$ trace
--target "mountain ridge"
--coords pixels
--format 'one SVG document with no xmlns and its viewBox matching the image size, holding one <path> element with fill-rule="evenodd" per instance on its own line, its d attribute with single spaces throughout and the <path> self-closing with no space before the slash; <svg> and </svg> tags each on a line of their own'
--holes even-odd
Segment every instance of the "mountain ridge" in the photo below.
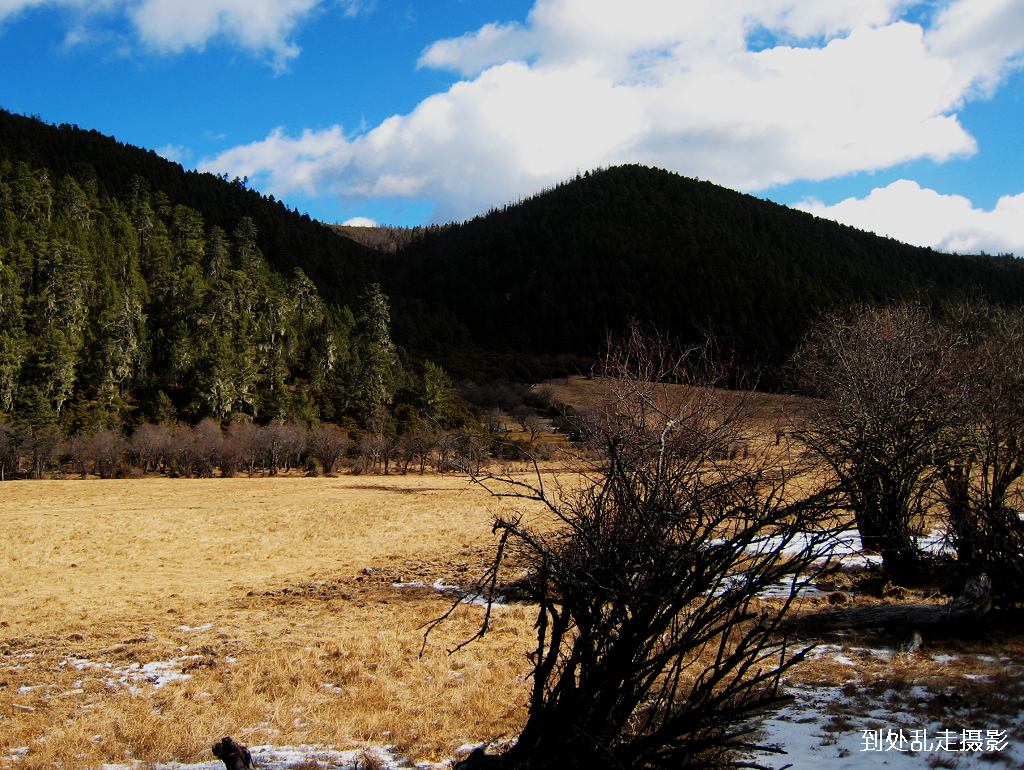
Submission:
<svg viewBox="0 0 1024 770">
<path fill-rule="evenodd" d="M 608 335 L 636 319 L 686 341 L 696 341 L 709 329 L 745 369 L 779 368 L 812 318 L 822 310 L 858 303 L 876 304 L 913 297 L 936 304 L 975 294 L 1006 304 L 1024 304 L 1024 266 L 1018 258 L 947 254 L 908 245 L 673 172 L 635 164 L 588 172 L 527 198 L 459 223 L 405 230 L 383 228 L 371 234 L 321 223 L 247 187 L 246 181 L 187 170 L 155 153 L 73 125 L 55 126 L 0 110 L 0 158 L 48 168 L 55 181 L 66 175 L 95 183 L 111 198 L 129 201 L 140 178 L 155 192 L 200 213 L 206 225 L 231 233 L 245 217 L 254 220 L 259 248 L 269 267 L 286 278 L 301 268 L 329 305 L 354 308 L 364 287 L 379 281 L 390 296 L 394 339 L 414 356 L 438 361 L 461 377 L 531 379 L 586 370 Z"/>
<path fill-rule="evenodd" d="M 458 334 L 472 347 L 515 354 L 595 355 L 609 332 L 619 330 L 635 318 L 689 341 L 708 329 L 747 366 L 779 366 L 793 348 L 810 319 L 821 310 L 861 303 L 875 304 L 915 297 L 938 303 L 976 293 L 1010 305 L 1024 303 L 1024 264 L 1015 258 L 948 254 L 905 244 L 703 181 L 638 164 L 589 172 L 525 200 L 463 222 L 430 229 L 382 258 L 382 282 L 396 305 L 396 316 L 410 322 L 396 327 L 396 336 L 413 350 L 444 354 L 430 343 L 432 312 L 459 326 Z"/>
</svg>

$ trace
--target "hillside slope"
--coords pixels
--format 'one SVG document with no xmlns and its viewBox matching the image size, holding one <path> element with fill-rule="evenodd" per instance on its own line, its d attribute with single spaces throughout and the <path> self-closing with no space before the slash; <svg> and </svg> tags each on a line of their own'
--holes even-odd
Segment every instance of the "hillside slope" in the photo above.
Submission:
<svg viewBox="0 0 1024 770">
<path fill-rule="evenodd" d="M 921 295 L 936 301 L 974 292 L 1008 304 L 1024 302 L 1024 265 L 1012 258 L 947 255 L 899 243 L 711 184 L 646 167 L 625 166 L 587 174 L 523 202 L 458 225 L 430 229 L 384 260 L 383 280 L 396 305 L 396 336 L 413 350 L 426 351 L 450 362 L 453 343 L 481 351 L 504 351 L 524 359 L 535 355 L 593 354 L 606 336 L 635 317 L 690 340 L 707 327 L 742 361 L 754 365 L 776 365 L 789 354 L 809 320 L 821 308 Z"/>
<path fill-rule="evenodd" d="M 55 180 L 70 174 L 81 182 L 94 177 L 102 194 L 122 200 L 131 199 L 136 178 L 145 180 L 150 190 L 164 193 L 172 204 L 180 204 L 200 212 L 207 224 L 231 232 L 242 218 L 249 217 L 256 226 L 259 248 L 273 269 L 286 275 L 298 266 L 308 275 L 328 301 L 351 306 L 368 280 L 377 257 L 368 249 L 348 239 L 340 239 L 329 227 L 287 208 L 284 203 L 247 188 L 242 180 L 230 181 L 212 174 L 189 171 L 151 151 L 129 145 L 95 131 L 68 125 L 55 126 L 0 110 L 0 160 L 21 161 L 32 167 L 47 169 Z"/>
<path fill-rule="evenodd" d="M 71 433 L 151 422 L 290 418 L 308 421 L 363 414 L 406 384 L 390 340 L 386 298 L 364 278 L 377 255 L 238 183 L 194 172 L 99 134 L 0 113 L 0 433 L 13 417 L 19 442 L 56 424 Z M 382 382 L 391 390 L 367 396 L 369 384 Z"/>
</svg>

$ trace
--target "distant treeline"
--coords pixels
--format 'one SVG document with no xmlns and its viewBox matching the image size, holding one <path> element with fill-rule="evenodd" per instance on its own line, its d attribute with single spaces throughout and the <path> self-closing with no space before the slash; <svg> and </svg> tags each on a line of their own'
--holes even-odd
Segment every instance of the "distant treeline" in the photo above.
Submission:
<svg viewBox="0 0 1024 770">
<path fill-rule="evenodd" d="M 66 432 L 56 420 L 34 420 L 23 414 L 6 419 L 0 414 L 0 480 L 72 476 L 109 478 L 159 474 L 180 477 L 200 477 L 271 474 L 297 470 L 310 475 L 331 474 L 344 468 L 353 473 L 389 473 L 466 471 L 492 460 L 549 459 L 551 444 L 537 440 L 539 435 L 553 428 L 572 438 L 574 414 L 571 408 L 555 401 L 547 388 L 529 389 L 511 384 L 491 385 L 464 384 L 461 396 L 453 391 L 440 369 L 427 363 L 424 379 L 428 386 L 418 403 L 411 403 L 408 392 L 394 409 L 380 407 L 360 421 L 346 417 L 339 423 L 273 419 L 261 425 L 243 416 L 224 424 L 209 416 L 192 425 L 167 420 L 137 424 L 128 433 L 118 428 L 98 427 Z M 511 434 L 517 426 L 522 432 L 518 439 Z"/>
<path fill-rule="evenodd" d="M 369 420 L 366 428 L 323 423 L 310 427 L 295 421 L 274 420 L 262 426 L 244 420 L 229 424 L 226 429 L 210 417 L 195 425 L 156 423 L 139 424 L 129 436 L 108 428 L 66 437 L 56 424 L 37 426 L 0 422 L 0 481 L 21 478 L 79 477 L 120 478 L 154 474 L 194 478 L 272 475 L 297 470 L 309 475 L 333 474 L 343 468 L 352 473 L 423 473 L 428 469 L 439 472 L 478 470 L 483 463 L 496 459 L 513 460 L 550 457 L 550 448 L 533 442 L 545 423 L 531 410 L 520 410 L 515 418 L 529 434 L 529 439 L 509 439 L 509 427 L 494 410 L 485 417 L 484 424 L 472 423 L 462 428 L 446 430 L 435 423 L 415 416 L 398 423 L 388 415 Z"/>
</svg>

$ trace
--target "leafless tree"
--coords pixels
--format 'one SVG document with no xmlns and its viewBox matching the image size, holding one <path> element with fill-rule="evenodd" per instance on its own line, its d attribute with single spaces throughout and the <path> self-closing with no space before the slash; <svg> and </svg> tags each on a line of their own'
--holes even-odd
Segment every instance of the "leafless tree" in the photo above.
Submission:
<svg viewBox="0 0 1024 770">
<path fill-rule="evenodd" d="M 67 456 L 78 471 L 80 478 L 86 479 L 88 475 L 91 458 L 91 452 L 88 443 L 88 434 L 80 433 L 70 438 L 67 442 L 66 448 Z"/>
<path fill-rule="evenodd" d="M 308 448 L 308 432 L 305 427 L 294 421 L 287 421 L 284 426 L 284 448 L 285 470 L 301 467 Z"/>
<path fill-rule="evenodd" d="M 833 471 L 854 515 L 864 548 L 881 553 L 886 574 L 894 581 L 912 583 L 920 579 L 922 566 L 913 531 L 923 512 L 945 449 L 942 438 L 958 396 L 952 370 L 962 341 L 932 321 L 928 313 L 918 306 L 908 304 L 879 308 L 857 308 L 847 314 L 827 316 L 810 330 L 794 359 L 801 383 L 819 397 L 807 420 L 794 434 Z"/>
<path fill-rule="evenodd" d="M 224 436 L 219 422 L 209 417 L 204 419 L 192 429 L 191 444 L 191 449 L 193 460 L 193 472 L 197 477 L 206 478 L 212 477 L 214 469 L 219 467 L 224 449 Z"/>
<path fill-rule="evenodd" d="M 261 430 L 247 420 L 243 419 L 231 423 L 228 428 L 228 439 L 234 443 L 239 459 L 239 463 L 246 471 L 249 477 L 254 476 L 261 459 L 262 451 L 262 439 Z"/>
<path fill-rule="evenodd" d="M 529 440 L 532 445 L 536 439 L 536 437 L 544 427 L 544 421 L 534 410 L 524 404 L 519 406 L 514 410 L 513 415 L 523 431 L 526 431 L 529 435 Z"/>
<path fill-rule="evenodd" d="M 156 424 L 144 423 L 136 428 L 132 434 L 129 443 L 129 456 L 132 462 L 145 472 L 158 471 L 166 464 L 170 451 L 171 437 L 170 430 L 164 424 Z"/>
<path fill-rule="evenodd" d="M 954 413 L 947 438 L 949 450 L 943 453 L 940 468 L 942 498 L 948 514 L 948 532 L 959 562 L 975 573 L 983 572 L 991 576 L 996 600 L 1019 601 L 1024 591 L 1024 521 L 1020 516 L 1024 501 L 1019 481 L 1024 473 L 1024 316 L 1019 312 L 976 303 L 959 309 L 953 324 L 970 341 L 959 358 L 955 379 L 962 389 L 962 397 Z"/>
<path fill-rule="evenodd" d="M 290 450 L 290 441 L 289 430 L 283 420 L 273 420 L 259 430 L 262 453 L 269 475 L 276 476 L 285 464 Z"/>
<path fill-rule="evenodd" d="M 425 472 L 425 466 L 437 443 L 438 439 L 437 431 L 426 420 L 417 420 L 410 428 L 405 438 L 412 460 L 418 464 L 418 468 L 421 475 Z"/>
<path fill-rule="evenodd" d="M 529 568 L 525 587 L 537 608 L 537 641 L 532 653 L 532 684 L 527 721 L 515 744 L 503 754 L 473 753 L 460 767 L 504 770 L 763 767 L 744 754 L 753 747 L 757 716 L 781 701 L 780 676 L 803 657 L 805 650 L 791 650 L 779 628 L 799 588 L 829 547 L 834 496 L 824 493 L 799 497 L 786 485 L 790 472 L 768 451 L 729 461 L 729 449 L 750 432 L 743 401 L 710 388 L 704 350 L 675 355 L 668 344 L 635 331 L 611 348 L 600 373 L 606 391 L 605 406 L 587 416 L 580 429 L 596 460 L 582 464 L 577 482 L 554 487 L 538 473 L 535 481 L 474 475 L 493 495 L 536 500 L 550 516 L 544 522 L 509 513 L 493 525 L 500 538 L 494 563 L 475 591 L 493 598 L 512 562 Z M 784 585 L 779 602 L 763 602 L 760 593 Z M 489 608 L 478 636 L 488 630 Z"/>
<path fill-rule="evenodd" d="M 107 429 L 103 429 L 90 433 L 77 435 L 68 442 L 68 452 L 76 465 L 82 478 L 86 478 L 90 468 L 101 478 L 114 478 L 124 461 L 126 450 L 126 443 L 123 436 L 118 432 Z"/>
<path fill-rule="evenodd" d="M 482 416 L 482 423 L 488 432 L 493 435 L 506 432 L 506 426 L 500 409 L 494 408 L 485 412 Z"/>
<path fill-rule="evenodd" d="M 320 423 L 310 434 L 308 441 L 311 454 L 320 463 L 323 473 L 327 475 L 333 474 L 338 462 L 345 454 L 352 443 L 347 432 L 336 425 L 327 423 Z"/>
<path fill-rule="evenodd" d="M 195 441 L 195 434 L 188 425 L 178 424 L 170 428 L 170 436 L 167 467 L 173 476 L 190 477 L 195 474 L 197 465 Z"/>
</svg>

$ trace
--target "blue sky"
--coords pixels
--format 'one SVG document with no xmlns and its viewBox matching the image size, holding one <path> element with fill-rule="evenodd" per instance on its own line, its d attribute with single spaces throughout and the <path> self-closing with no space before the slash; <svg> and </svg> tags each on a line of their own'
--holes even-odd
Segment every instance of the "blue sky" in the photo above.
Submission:
<svg viewBox="0 0 1024 770">
<path fill-rule="evenodd" d="M 594 167 L 640 161 L 712 181 L 908 241 L 953 251 L 1024 252 L 1024 0 L 821 0 L 686 0 L 45 0 L 0 0 L 0 107 L 56 123 L 72 122 L 157 151 L 187 166 L 249 177 L 253 186 L 325 221 L 367 220 L 406 225 L 466 218 Z"/>
</svg>

